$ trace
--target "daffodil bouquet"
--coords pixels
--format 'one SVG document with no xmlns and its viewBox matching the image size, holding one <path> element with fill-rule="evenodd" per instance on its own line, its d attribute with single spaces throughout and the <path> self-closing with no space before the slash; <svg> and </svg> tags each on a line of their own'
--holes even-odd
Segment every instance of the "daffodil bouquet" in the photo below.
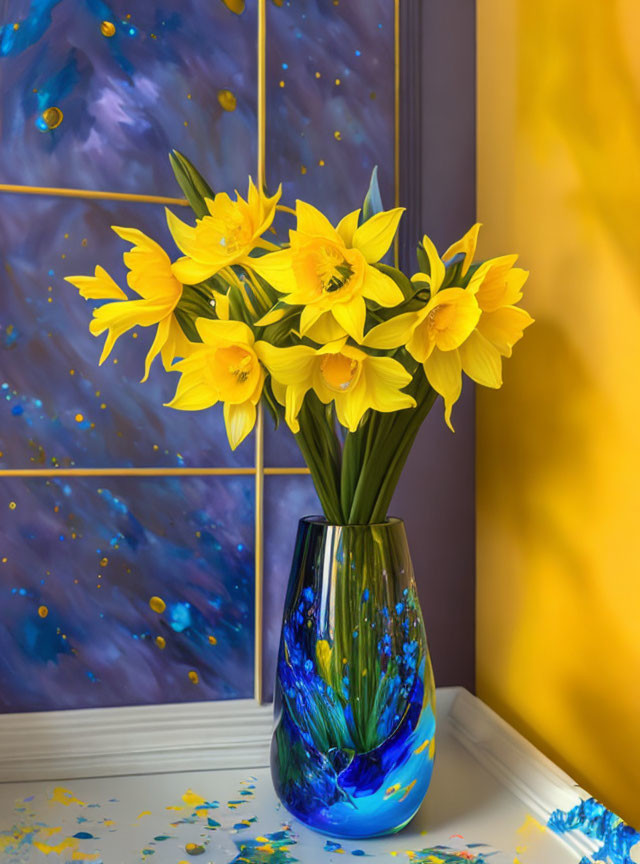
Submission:
<svg viewBox="0 0 640 864">
<path fill-rule="evenodd" d="M 461 392 L 463 372 L 477 383 L 494 389 L 502 386 L 501 364 L 533 319 L 518 305 L 528 272 L 515 266 L 515 254 L 473 264 L 479 225 L 475 225 L 441 256 L 426 234 L 417 249 L 417 272 L 409 277 L 385 260 L 398 230 L 404 208 L 382 209 L 375 170 L 362 207 L 347 214 L 336 226 L 311 204 L 298 200 L 293 208 L 281 204 L 281 188 L 270 196 L 250 180 L 247 198 L 214 192 L 187 159 L 175 151 L 170 158 L 177 179 L 196 217 L 184 222 L 167 209 L 168 227 L 181 256 L 174 261 L 158 243 L 135 228 L 112 227 L 132 247 L 123 255 L 131 297 L 98 265 L 93 276 L 67 276 L 85 299 L 109 301 L 94 308 L 89 330 L 96 336 L 107 333 L 100 362 L 105 362 L 119 336 L 136 326 L 157 328 L 145 361 L 143 382 L 158 353 L 166 370 L 180 375 L 170 408 L 197 412 L 221 403 L 230 446 L 235 449 L 253 429 L 262 402 L 278 425 L 283 419 L 291 429 L 308 466 L 327 520 L 335 526 L 384 522 L 394 489 L 420 426 L 439 395 L 443 397 L 445 421 L 452 428 L 451 411 Z M 274 219 L 296 220 L 285 241 L 275 242 Z"/>
</svg>

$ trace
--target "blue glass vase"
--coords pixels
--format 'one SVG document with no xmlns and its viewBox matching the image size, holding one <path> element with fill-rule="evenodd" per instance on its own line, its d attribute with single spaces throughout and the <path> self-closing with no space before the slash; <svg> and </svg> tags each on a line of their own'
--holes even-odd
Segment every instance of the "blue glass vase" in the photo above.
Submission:
<svg viewBox="0 0 640 864">
<path fill-rule="evenodd" d="M 403 522 L 395 518 L 378 525 L 334 526 L 317 517 L 300 520 L 284 613 L 275 690 L 275 727 L 271 750 L 271 771 L 276 792 L 287 809 L 308 826 L 323 833 L 344 838 L 372 837 L 397 832 L 412 819 L 426 794 L 432 774 L 435 746 L 435 690 L 429 652 Z"/>
</svg>

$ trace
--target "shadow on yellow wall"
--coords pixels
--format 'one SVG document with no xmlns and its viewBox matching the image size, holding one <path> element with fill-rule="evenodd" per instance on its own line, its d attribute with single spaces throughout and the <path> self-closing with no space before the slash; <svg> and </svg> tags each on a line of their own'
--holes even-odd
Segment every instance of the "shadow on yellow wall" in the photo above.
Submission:
<svg viewBox="0 0 640 864">
<path fill-rule="evenodd" d="M 640 8 L 632 1 L 483 0 L 478 4 L 479 47 L 478 216 L 485 223 L 482 256 L 513 249 L 521 253 L 521 265 L 532 269 L 524 304 L 537 320 L 506 366 L 502 392 L 478 392 L 478 693 L 529 736 L 588 789 L 633 824 L 640 825 L 640 54 L 637 50 Z"/>
</svg>

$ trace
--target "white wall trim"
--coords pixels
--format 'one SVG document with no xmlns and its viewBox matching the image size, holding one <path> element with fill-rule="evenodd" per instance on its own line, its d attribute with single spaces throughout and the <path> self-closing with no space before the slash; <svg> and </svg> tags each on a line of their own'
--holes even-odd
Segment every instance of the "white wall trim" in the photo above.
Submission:
<svg viewBox="0 0 640 864">
<path fill-rule="evenodd" d="M 0 781 L 61 779 L 226 768 L 256 768 L 268 765 L 273 710 L 271 705 L 260 706 L 251 699 L 226 701 L 8 714 L 0 716 Z"/>
<path fill-rule="evenodd" d="M 448 714 L 448 726 L 451 733 L 480 764 L 513 793 L 545 826 L 555 809 L 570 810 L 582 800 L 591 797 L 576 782 L 484 703 L 463 688 L 457 688 Z M 579 831 L 568 831 L 560 839 L 583 857 L 591 857 L 598 851 L 599 844 Z"/>
</svg>

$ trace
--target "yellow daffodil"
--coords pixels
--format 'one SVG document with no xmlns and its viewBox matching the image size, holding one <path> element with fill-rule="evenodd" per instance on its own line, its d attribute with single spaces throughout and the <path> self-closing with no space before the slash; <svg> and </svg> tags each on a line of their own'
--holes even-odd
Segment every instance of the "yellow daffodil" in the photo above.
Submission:
<svg viewBox="0 0 640 864">
<path fill-rule="evenodd" d="M 159 244 L 137 229 L 112 226 L 112 230 L 121 238 L 132 244 L 131 250 L 123 254 L 123 260 L 129 271 L 127 277 L 128 286 L 142 299 L 130 300 L 103 268 L 96 267 L 94 276 L 70 276 L 65 279 L 78 288 L 81 295 L 87 299 L 103 299 L 117 301 L 102 305 L 94 310 L 89 332 L 97 337 L 106 331 L 107 336 L 99 363 L 103 363 L 109 355 L 117 339 L 124 333 L 136 326 L 143 327 L 157 325 L 156 335 L 146 357 L 143 381 L 147 379 L 152 361 L 160 352 L 166 369 L 175 357 L 181 355 L 189 344 L 173 314 L 182 294 L 182 285 L 173 274 L 169 257 Z"/>
<path fill-rule="evenodd" d="M 383 257 L 393 241 L 404 208 L 380 212 L 358 227 L 359 210 L 349 213 L 335 229 L 325 216 L 313 206 L 298 200 L 296 204 L 297 228 L 290 232 L 290 248 L 269 254 L 251 261 L 255 271 L 286 297 L 282 298 L 288 305 L 303 306 L 300 325 L 301 333 L 319 342 L 332 341 L 347 334 L 359 343 L 363 338 L 367 299 L 383 307 L 392 307 L 403 301 L 402 293 L 394 280 L 371 265 Z"/>
<path fill-rule="evenodd" d="M 474 291 L 481 313 L 476 329 L 460 347 L 460 352 L 463 371 L 479 384 L 498 389 L 502 384 L 502 357 L 511 357 L 513 345 L 522 338 L 524 329 L 533 323 L 533 318 L 523 309 L 515 305 L 522 297 L 522 288 L 528 276 L 528 272 L 515 266 L 516 254 L 487 260 L 476 270 L 468 286 Z"/>
<path fill-rule="evenodd" d="M 346 337 L 317 349 L 303 345 L 279 348 L 263 341 L 256 343 L 256 352 L 271 373 L 276 396 L 285 407 L 286 421 L 295 434 L 299 431 L 298 415 L 307 392 L 312 389 L 324 404 L 334 402 L 338 421 L 352 432 L 356 430 L 365 412 L 369 409 L 381 412 L 392 412 L 415 406 L 415 399 L 400 390 L 411 382 L 411 376 L 399 362 L 389 357 L 376 357 L 346 343 Z"/>
<path fill-rule="evenodd" d="M 416 274 L 415 279 L 429 281 L 431 293 L 430 301 L 420 310 L 400 315 L 372 329 L 365 338 L 364 344 L 375 348 L 388 349 L 405 345 L 410 354 L 423 365 L 425 373 L 432 387 L 445 399 L 445 420 L 451 429 L 451 410 L 461 391 L 462 362 L 458 349 L 466 341 L 477 325 L 481 312 L 472 287 L 465 289 L 457 287 L 441 288 L 445 275 L 445 267 L 430 239 L 425 234 L 423 244 L 430 263 L 430 275 Z"/>
<path fill-rule="evenodd" d="M 261 397 L 265 374 L 258 358 L 252 330 L 244 322 L 198 318 L 195 323 L 202 343 L 192 343 L 190 354 L 173 365 L 172 369 L 182 373 L 173 401 L 166 404 L 172 408 L 191 411 L 209 408 L 221 400 L 224 404 L 224 418 L 228 438 L 232 449 L 236 448 L 253 429 L 256 418 L 256 406 Z"/>
<path fill-rule="evenodd" d="M 184 284 L 198 284 L 228 266 L 252 263 L 248 257 L 254 248 L 272 248 L 270 244 L 262 243 L 261 236 L 271 225 L 276 211 L 276 206 L 281 194 L 280 187 L 273 197 L 268 197 L 258 190 L 250 178 L 247 200 L 243 199 L 237 191 L 235 202 L 225 193 L 218 193 L 213 200 L 205 199 L 209 214 L 197 220 L 195 227 L 183 222 L 167 209 L 167 222 L 175 242 L 185 257 L 179 259 L 173 266 L 176 277 Z"/>
<path fill-rule="evenodd" d="M 466 289 L 455 287 L 440 290 L 445 274 L 445 267 L 430 239 L 426 235 L 422 241 L 430 263 L 430 274 L 415 274 L 413 280 L 429 282 L 432 297 L 422 310 L 398 316 L 372 329 L 365 338 L 365 345 L 388 349 L 404 345 L 414 358 L 423 364 L 426 376 L 433 388 L 445 399 L 445 420 L 452 430 L 451 411 L 461 392 L 463 372 L 480 385 L 498 389 L 502 384 L 502 356 L 510 356 L 513 345 L 522 337 L 524 329 L 534 321 L 528 313 L 514 305 L 522 296 L 522 288 L 528 273 L 514 266 L 517 256 L 505 256 L 484 262 L 472 276 Z M 462 273 L 466 273 L 474 255 L 479 225 L 475 225 L 463 238 L 447 250 L 444 257 L 448 259 L 459 253 L 464 253 Z"/>
</svg>

